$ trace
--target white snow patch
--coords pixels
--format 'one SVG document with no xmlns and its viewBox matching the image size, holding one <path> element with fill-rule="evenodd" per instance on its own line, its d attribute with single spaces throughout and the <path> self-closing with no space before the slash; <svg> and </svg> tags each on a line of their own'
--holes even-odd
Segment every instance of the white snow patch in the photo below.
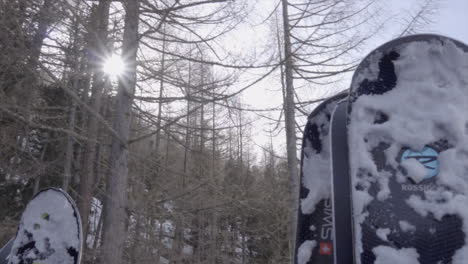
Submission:
<svg viewBox="0 0 468 264">
<path fill-rule="evenodd" d="M 415 248 L 409 248 L 395 249 L 390 247 L 384 246 L 378 246 L 372 250 L 376 257 L 374 264 L 418 264 L 419 262 L 418 260 L 419 256 Z"/>
<path fill-rule="evenodd" d="M 313 249 L 317 246 L 317 242 L 314 240 L 308 240 L 304 242 L 303 242 L 298 249 L 298 254 L 297 256 L 298 264 L 306 264 L 309 260 L 312 255 L 312 253 Z"/>
<path fill-rule="evenodd" d="M 92 199 L 89 218 L 88 229 L 88 233 L 86 241 L 86 244 L 88 248 L 92 248 L 94 243 L 97 235 L 98 240 L 96 241 L 98 246 L 100 244 L 100 240 L 101 234 L 95 234 L 98 230 L 99 221 L 103 221 L 101 219 L 102 208 L 102 204 L 100 200 L 94 197 Z"/>
<path fill-rule="evenodd" d="M 376 233 L 378 237 L 384 241 L 388 241 L 387 235 L 388 236 L 391 232 L 392 231 L 388 228 L 380 228 L 378 229 L 377 229 Z"/>
<path fill-rule="evenodd" d="M 468 194 L 468 151 L 468 137 L 465 135 L 464 141 L 460 143 L 462 145 L 456 149 L 450 149 L 440 153 L 438 157 L 440 166 L 440 171 L 437 177 L 438 183 L 442 185 L 447 186 L 459 193 Z"/>
<path fill-rule="evenodd" d="M 403 161 L 401 164 L 406 170 L 407 172 L 407 176 L 412 179 L 415 183 L 419 183 L 423 180 L 424 180 L 427 174 L 427 169 L 420 162 L 415 159 L 410 158 Z"/>
<path fill-rule="evenodd" d="M 389 172 L 382 172 L 382 177 L 379 177 L 378 181 L 380 186 L 380 189 L 377 195 L 377 199 L 380 201 L 383 201 L 387 199 L 391 196 L 391 192 L 389 186 L 389 178 L 391 177 L 391 173 Z"/>
<path fill-rule="evenodd" d="M 459 264 L 466 263 L 468 259 L 468 248 L 465 246 L 456 252 L 452 259 L 453 263 L 455 264 Z"/>
<path fill-rule="evenodd" d="M 192 255 L 193 253 L 193 247 L 189 245 L 184 245 L 182 251 L 183 254 Z"/>
<path fill-rule="evenodd" d="M 353 194 L 353 208 L 354 230 L 359 230 L 355 234 L 355 253 L 357 257 L 363 252 L 362 247 L 362 234 L 360 231 L 360 224 L 363 223 L 368 215 L 368 212 L 364 212 L 364 205 L 369 203 L 373 199 L 371 195 L 367 192 L 359 191 L 355 190 Z"/>
<path fill-rule="evenodd" d="M 404 232 L 412 232 L 416 231 L 416 227 L 408 222 L 406 221 L 399 221 L 399 225 L 401 230 Z"/>
<path fill-rule="evenodd" d="M 159 260 L 160 263 L 163 264 L 169 264 L 169 260 L 163 257 L 160 257 Z"/>
</svg>

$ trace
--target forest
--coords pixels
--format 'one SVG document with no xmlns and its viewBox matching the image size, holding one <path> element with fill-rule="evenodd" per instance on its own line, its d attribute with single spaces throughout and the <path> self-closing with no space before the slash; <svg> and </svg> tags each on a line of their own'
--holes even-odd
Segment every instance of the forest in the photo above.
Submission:
<svg viewBox="0 0 468 264">
<path fill-rule="evenodd" d="M 81 214 L 85 243 L 83 263 L 224 263 L 290 263 L 294 245 L 295 224 L 297 213 L 301 139 L 307 116 L 318 103 L 347 88 L 350 75 L 365 54 L 364 50 L 383 34 L 395 37 L 421 32 L 430 28 L 438 8 L 438 0 L 416 0 L 409 8 L 391 13 L 388 1 L 372 0 L 0 0 L 0 247 L 14 236 L 23 209 L 34 194 L 46 187 L 61 187 L 76 200 Z"/>
</svg>

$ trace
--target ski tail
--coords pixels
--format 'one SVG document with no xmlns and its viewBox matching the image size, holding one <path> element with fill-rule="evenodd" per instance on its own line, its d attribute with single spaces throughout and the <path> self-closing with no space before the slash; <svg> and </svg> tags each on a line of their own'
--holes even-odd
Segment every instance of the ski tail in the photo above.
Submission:
<svg viewBox="0 0 468 264">
<path fill-rule="evenodd" d="M 60 189 L 54 188 L 49 188 L 40 191 L 35 195 L 27 205 L 22 215 L 16 236 L 5 248 L 5 256 L 9 255 L 6 263 L 12 264 L 23 263 L 50 263 L 73 264 L 79 264 L 81 261 L 83 245 L 83 239 L 81 219 L 78 209 L 74 201 L 67 193 Z"/>
<path fill-rule="evenodd" d="M 332 113 L 337 103 L 347 97 L 347 93 L 340 93 L 324 101 L 312 111 L 308 118 L 308 121 L 304 131 L 301 154 L 301 167 L 299 199 L 296 240 L 295 256 L 294 263 L 299 264 L 314 264 L 318 263 L 323 264 L 333 264 L 333 224 L 332 205 L 330 185 L 331 178 L 330 165 L 330 144 L 329 140 L 330 132 L 330 121 Z"/>
</svg>

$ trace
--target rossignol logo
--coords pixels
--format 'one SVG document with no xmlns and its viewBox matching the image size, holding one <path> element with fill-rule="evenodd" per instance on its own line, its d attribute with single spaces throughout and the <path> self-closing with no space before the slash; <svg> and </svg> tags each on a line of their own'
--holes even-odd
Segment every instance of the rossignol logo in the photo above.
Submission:
<svg viewBox="0 0 468 264">
<path fill-rule="evenodd" d="M 415 159 L 419 162 L 426 168 L 427 172 L 425 178 L 425 179 L 429 179 L 434 177 L 438 174 L 439 170 L 438 152 L 432 148 L 427 146 L 426 146 L 419 152 L 408 149 L 404 151 L 401 157 L 401 162 L 408 159 Z"/>
<path fill-rule="evenodd" d="M 401 187 L 402 191 L 422 191 L 420 192 L 434 190 L 437 188 L 435 185 L 422 185 L 406 184 L 402 184 Z"/>
</svg>

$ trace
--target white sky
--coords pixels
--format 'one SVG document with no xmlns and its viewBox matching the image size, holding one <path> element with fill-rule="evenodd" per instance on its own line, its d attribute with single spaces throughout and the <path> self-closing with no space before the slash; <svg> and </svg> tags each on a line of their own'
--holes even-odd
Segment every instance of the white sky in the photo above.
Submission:
<svg viewBox="0 0 468 264">
<path fill-rule="evenodd" d="M 423 33 L 435 33 L 454 38 L 463 42 L 468 43 L 468 0 L 441 0 L 438 4 L 438 10 L 433 19 L 435 23 L 428 27 Z M 242 100 L 253 108 L 264 108 L 275 107 L 281 104 L 281 95 L 279 92 L 280 87 L 275 87 L 280 84 L 269 79 L 243 93 Z M 240 35 L 243 39 L 240 44 L 232 43 L 234 50 L 242 51 L 262 42 L 261 31 L 268 30 L 268 26 L 263 26 L 262 30 L 257 27 L 254 29 L 246 27 L 241 28 L 242 34 Z M 253 140 L 259 145 L 267 145 L 270 141 L 267 131 L 271 128 L 266 120 L 262 120 L 258 115 L 252 115 L 252 118 L 258 120 L 252 131 Z M 404 0 L 389 0 L 386 4 L 394 13 L 405 12 L 409 5 L 413 4 L 416 1 Z M 395 37 L 394 33 L 383 33 L 381 32 L 373 42 L 368 45 L 367 50 L 363 52 L 363 56 L 373 49 Z M 282 156 L 285 152 L 285 145 L 284 134 L 280 134 L 274 141 L 274 146 L 277 152 Z M 264 13 L 270 12 L 273 5 L 276 1 L 259 0 L 265 4 Z M 257 148 L 255 151 L 257 155 L 257 162 L 261 160 L 261 151 Z M 256 50 L 260 53 L 266 47 L 260 47 L 256 46 Z M 334 93 L 329 91 L 326 91 L 316 96 L 323 96 L 323 93 Z M 305 117 L 304 120 L 298 120 L 299 123 L 305 123 Z M 250 22 L 254 25 L 260 21 Z M 270 77 L 278 79 L 278 75 Z M 249 36 L 247 41 L 244 36 Z M 263 19 L 259 17 L 258 20 Z"/>
<path fill-rule="evenodd" d="M 468 1 L 464 0 L 446 0 L 441 6 L 440 14 L 437 22 L 433 27 L 436 32 L 459 40 L 463 42 L 468 43 Z"/>
</svg>

